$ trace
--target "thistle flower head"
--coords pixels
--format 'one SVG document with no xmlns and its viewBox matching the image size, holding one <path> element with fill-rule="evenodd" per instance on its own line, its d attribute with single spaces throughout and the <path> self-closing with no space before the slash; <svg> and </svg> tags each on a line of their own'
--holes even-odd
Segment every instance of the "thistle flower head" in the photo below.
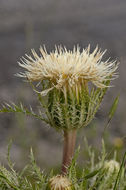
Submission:
<svg viewBox="0 0 126 190">
<path fill-rule="evenodd" d="M 72 189 L 72 185 L 70 181 L 67 177 L 61 175 L 57 175 L 57 176 L 52 177 L 49 182 L 49 184 L 50 190 L 71 190 Z"/>
<path fill-rule="evenodd" d="M 37 81 L 42 85 L 42 90 L 39 94 L 39 99 L 42 104 L 44 100 L 44 108 L 46 108 L 47 117 L 48 117 L 50 125 L 58 129 L 63 129 L 63 130 L 75 128 L 79 128 L 88 124 L 93 118 L 100 105 L 100 104 L 109 84 L 110 80 L 114 79 L 117 76 L 115 72 L 118 66 L 117 61 L 102 61 L 102 58 L 106 51 L 102 52 L 96 47 L 94 51 L 90 54 L 90 45 L 87 49 L 83 49 L 81 53 L 79 46 L 73 48 L 73 51 L 69 50 L 60 46 L 55 48 L 55 50 L 47 54 L 46 48 L 40 48 L 40 56 L 38 56 L 36 52 L 32 50 L 33 57 L 26 55 L 26 58 L 22 58 L 22 62 L 18 64 L 25 69 L 25 73 L 19 73 L 18 76 L 23 77 L 27 79 L 31 82 Z M 92 82 L 94 84 L 89 91 L 88 82 Z"/>
<path fill-rule="evenodd" d="M 65 87 L 81 86 L 83 83 L 91 81 L 94 85 L 100 88 L 103 88 L 107 86 L 103 83 L 111 76 L 111 79 L 115 78 L 116 74 L 115 72 L 118 66 L 115 61 L 109 61 L 109 59 L 106 61 L 102 61 L 102 58 L 106 51 L 102 52 L 96 47 L 94 51 L 90 54 L 90 47 L 89 45 L 87 49 L 83 49 L 81 53 L 78 45 L 76 49 L 75 46 L 72 51 L 68 50 L 64 47 L 64 48 L 60 46 L 54 48 L 56 49 L 49 54 L 48 54 L 45 48 L 40 47 L 40 58 L 34 50 L 32 50 L 33 58 L 30 56 L 26 55 L 27 59 L 23 57 L 22 62 L 23 63 L 19 63 L 20 66 L 26 69 L 27 70 L 23 73 L 18 74 L 18 76 L 27 78 L 30 81 L 39 81 L 48 80 L 51 82 L 51 86 L 50 90 L 54 87 L 58 89 L 62 89 Z"/>
</svg>

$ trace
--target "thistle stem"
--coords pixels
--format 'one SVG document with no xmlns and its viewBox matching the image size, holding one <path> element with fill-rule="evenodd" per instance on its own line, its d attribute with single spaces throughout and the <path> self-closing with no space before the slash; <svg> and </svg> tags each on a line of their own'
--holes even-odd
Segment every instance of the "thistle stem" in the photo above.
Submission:
<svg viewBox="0 0 126 190">
<path fill-rule="evenodd" d="M 63 159 L 61 173 L 62 175 L 66 175 L 67 173 L 67 169 L 69 166 L 72 160 L 72 159 L 74 152 L 75 145 L 76 139 L 76 130 L 74 129 L 75 130 L 65 131 L 64 132 L 64 142 L 63 155 Z"/>
</svg>

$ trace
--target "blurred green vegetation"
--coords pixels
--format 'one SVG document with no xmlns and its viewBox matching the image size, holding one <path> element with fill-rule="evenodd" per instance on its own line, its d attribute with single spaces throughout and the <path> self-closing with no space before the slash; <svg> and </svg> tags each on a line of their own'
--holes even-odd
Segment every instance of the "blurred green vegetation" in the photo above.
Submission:
<svg viewBox="0 0 126 190">
<path fill-rule="evenodd" d="M 109 158 L 103 139 L 102 142 L 102 146 L 100 150 L 96 152 L 93 147 L 89 145 L 85 138 L 85 154 L 88 158 L 84 165 L 78 168 L 78 160 L 80 153 L 84 149 L 80 150 L 80 146 L 76 151 L 74 157 L 71 164 L 68 169 L 67 177 L 68 177 L 72 184 L 72 190 L 95 190 L 93 189 L 102 190 L 103 188 L 106 190 L 125 190 L 126 186 L 125 166 L 126 154 L 125 152 L 122 157 L 118 163 L 116 160 L 117 155 L 115 150 L 111 155 L 111 158 Z M 36 161 L 34 157 L 32 149 L 31 148 L 30 161 L 22 170 L 17 172 L 14 168 L 13 162 L 11 161 L 10 156 L 11 144 L 9 144 L 7 157 L 8 163 L 9 168 L 7 170 L 4 166 L 0 165 L 0 188 L 3 190 L 11 190 L 9 189 L 18 190 L 23 190 L 21 189 L 28 190 L 47 190 L 49 187 L 49 182 L 51 178 L 59 173 L 58 168 L 52 169 L 48 172 L 44 172 L 37 166 Z M 107 167 L 106 165 L 107 162 Z"/>
</svg>

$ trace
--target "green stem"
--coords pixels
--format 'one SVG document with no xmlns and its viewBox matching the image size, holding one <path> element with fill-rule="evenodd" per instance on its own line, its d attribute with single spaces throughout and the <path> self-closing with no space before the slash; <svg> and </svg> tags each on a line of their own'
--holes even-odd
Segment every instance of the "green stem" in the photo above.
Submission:
<svg viewBox="0 0 126 190">
<path fill-rule="evenodd" d="M 64 131 L 64 142 L 63 155 L 63 159 L 61 173 L 62 175 L 66 175 L 67 174 L 67 170 L 72 160 L 72 159 L 74 152 L 75 145 L 76 139 L 76 130 L 74 129 L 75 130 Z"/>
</svg>

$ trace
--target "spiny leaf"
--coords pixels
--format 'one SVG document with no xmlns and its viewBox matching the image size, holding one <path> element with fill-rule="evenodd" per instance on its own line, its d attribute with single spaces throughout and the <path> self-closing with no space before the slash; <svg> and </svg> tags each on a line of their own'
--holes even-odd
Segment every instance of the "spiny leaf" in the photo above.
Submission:
<svg viewBox="0 0 126 190">
<path fill-rule="evenodd" d="M 10 169 L 14 172 L 15 172 L 13 168 L 14 166 L 14 165 L 11 160 L 10 157 L 10 152 L 12 144 L 12 140 L 11 139 L 8 145 L 7 156 L 8 165 Z"/>
<path fill-rule="evenodd" d="M 9 113 L 22 113 L 26 115 L 32 116 L 36 118 L 46 122 L 47 123 L 49 123 L 49 121 L 45 118 L 42 117 L 42 115 L 37 114 L 33 112 L 32 108 L 30 106 L 30 110 L 27 109 L 29 108 L 25 108 L 21 103 L 18 105 L 17 105 L 13 103 L 11 105 L 6 103 L 5 103 L 0 110 L 0 113 L 8 112 Z"/>
</svg>

